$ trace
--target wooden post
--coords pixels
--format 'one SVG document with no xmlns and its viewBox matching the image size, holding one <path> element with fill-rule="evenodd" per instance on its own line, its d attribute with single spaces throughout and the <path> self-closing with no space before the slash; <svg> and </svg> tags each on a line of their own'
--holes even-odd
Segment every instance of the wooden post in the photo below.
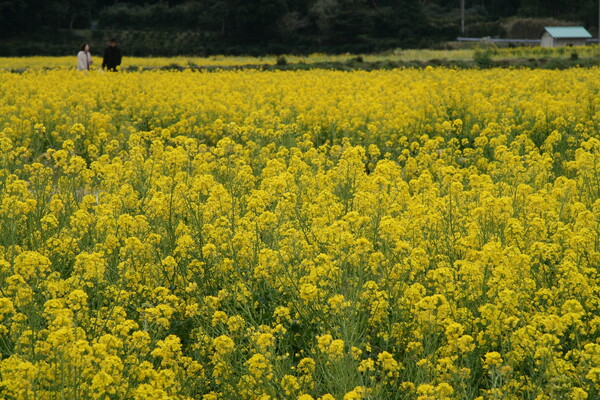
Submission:
<svg viewBox="0 0 600 400">
<path fill-rule="evenodd" d="M 465 30 L 465 0 L 460 0 L 461 12 L 461 36 L 464 36 Z"/>
</svg>

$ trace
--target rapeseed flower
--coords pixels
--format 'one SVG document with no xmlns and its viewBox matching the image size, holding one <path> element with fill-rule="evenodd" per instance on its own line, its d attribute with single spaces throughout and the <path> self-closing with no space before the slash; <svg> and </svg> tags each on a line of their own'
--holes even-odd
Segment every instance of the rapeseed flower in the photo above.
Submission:
<svg viewBox="0 0 600 400">
<path fill-rule="evenodd" d="M 217 71 L 213 73 L 150 71 L 78 75 L 66 69 L 33 69 L 21 74 L 0 71 L 0 391 L 8 398 L 272 399 L 449 398 L 598 398 L 600 329 L 598 280 L 600 204 L 600 111 L 598 69 L 465 71 L 437 68 L 363 72 L 309 71 Z"/>
</svg>

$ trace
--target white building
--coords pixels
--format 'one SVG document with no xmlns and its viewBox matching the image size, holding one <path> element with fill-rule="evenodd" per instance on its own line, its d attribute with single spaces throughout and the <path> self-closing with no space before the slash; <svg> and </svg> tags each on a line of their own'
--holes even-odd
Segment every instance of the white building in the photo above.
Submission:
<svg viewBox="0 0 600 400">
<path fill-rule="evenodd" d="M 592 35 L 583 27 L 546 27 L 541 39 L 541 46 L 544 47 L 577 46 L 585 46 L 587 43 L 587 39 L 591 39 Z"/>
</svg>

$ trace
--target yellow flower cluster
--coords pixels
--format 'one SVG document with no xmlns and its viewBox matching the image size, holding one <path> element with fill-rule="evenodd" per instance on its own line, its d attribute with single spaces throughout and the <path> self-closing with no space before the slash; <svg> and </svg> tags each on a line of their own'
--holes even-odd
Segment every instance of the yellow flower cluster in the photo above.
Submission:
<svg viewBox="0 0 600 400">
<path fill-rule="evenodd" d="M 596 399 L 600 397 L 600 170 L 600 69 L 573 69 L 566 71 L 498 70 L 472 71 L 429 69 L 349 73 L 319 70 L 296 72 L 138 72 L 111 74 L 82 74 L 66 70 L 0 73 L 0 397 L 14 399 L 34 398 L 223 400 L 312 399 Z"/>
</svg>

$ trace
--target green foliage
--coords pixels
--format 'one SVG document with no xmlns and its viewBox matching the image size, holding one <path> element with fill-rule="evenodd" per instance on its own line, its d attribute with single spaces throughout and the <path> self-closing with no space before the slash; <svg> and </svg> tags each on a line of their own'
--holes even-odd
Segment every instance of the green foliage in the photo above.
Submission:
<svg viewBox="0 0 600 400">
<path fill-rule="evenodd" d="M 493 21 L 489 22 L 480 22 L 469 24 L 466 28 L 466 35 L 470 37 L 505 37 L 506 33 L 505 29 L 499 21 Z"/>
<path fill-rule="evenodd" d="M 134 5 L 130 6 L 124 5 L 119 5 L 101 10 L 99 14 L 99 26 L 103 29 L 122 29 L 126 27 L 131 30 L 179 30 L 196 29 L 199 25 L 199 16 L 202 12 L 201 5 L 195 2 L 191 2 L 180 5 L 169 7 L 164 3 L 155 4 L 147 6 L 142 6 Z M 172 23 L 177 20 L 177 24 Z"/>
<path fill-rule="evenodd" d="M 493 66 L 492 55 L 492 50 L 490 49 L 477 49 L 474 54 L 474 60 L 477 66 L 481 68 L 489 68 Z"/>
<path fill-rule="evenodd" d="M 287 65 L 288 64 L 287 60 L 284 56 L 280 55 L 282 56 L 277 57 L 276 61 L 276 65 L 281 66 Z"/>
<path fill-rule="evenodd" d="M 14 48 L 9 54 L 51 54 L 53 34 L 37 43 L 32 36 L 40 32 L 68 30 L 99 29 L 105 32 L 143 31 L 148 32 L 174 32 L 174 41 L 180 32 L 190 32 L 198 36 L 193 44 L 185 46 L 174 45 L 173 52 L 159 52 L 164 55 L 181 54 L 181 48 L 196 54 L 213 52 L 254 54 L 308 52 L 371 52 L 394 48 L 410 48 L 427 47 L 456 38 L 460 33 L 460 1 L 432 0 L 417 2 L 409 0 L 130 0 L 126 1 L 106 0 L 0 0 L 0 38 L 11 38 Z M 488 0 L 484 1 L 466 0 L 466 35 L 476 37 L 539 38 L 543 25 L 583 24 L 595 31 L 598 0 Z M 136 54 L 152 55 L 161 44 L 145 36 L 140 44 L 134 44 Z M 12 46 L 6 40 L 0 40 L 0 47 Z"/>
</svg>

